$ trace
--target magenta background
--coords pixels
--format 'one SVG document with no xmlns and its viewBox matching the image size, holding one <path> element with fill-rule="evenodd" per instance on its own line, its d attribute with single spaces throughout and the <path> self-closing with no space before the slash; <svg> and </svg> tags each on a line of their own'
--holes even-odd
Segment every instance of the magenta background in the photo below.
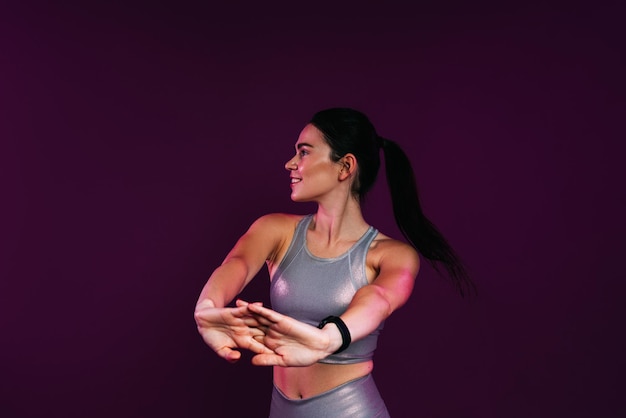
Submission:
<svg viewBox="0 0 626 418">
<path fill-rule="evenodd" d="M 551 6 L 470 5 L 380 6 L 307 3 L 307 7 L 255 2 L 216 6 L 193 2 L 81 5 L 56 6 L 0 6 L 0 180 L 2 199 L 0 270 L 0 417 L 262 417 L 267 415 L 271 385 L 270 370 L 251 367 L 248 356 L 238 365 L 227 365 L 203 345 L 191 317 L 196 298 L 208 275 L 256 216 L 275 211 L 307 213 L 312 207 L 290 203 L 287 173 L 282 169 L 300 129 L 317 109 L 338 105 L 356 107 L 370 115 L 380 134 L 402 143 L 413 162 L 426 211 L 465 259 L 481 294 L 471 303 L 461 300 L 428 268 L 422 269 L 412 300 L 389 320 L 377 350 L 375 378 L 393 416 L 447 418 L 624 417 L 624 268 L 624 171 L 625 69 L 619 1 L 569 6 L 565 11 Z M 383 180 L 368 200 L 366 219 L 386 233 L 397 237 Z M 266 271 L 244 293 L 249 300 L 267 299 Z"/>
</svg>

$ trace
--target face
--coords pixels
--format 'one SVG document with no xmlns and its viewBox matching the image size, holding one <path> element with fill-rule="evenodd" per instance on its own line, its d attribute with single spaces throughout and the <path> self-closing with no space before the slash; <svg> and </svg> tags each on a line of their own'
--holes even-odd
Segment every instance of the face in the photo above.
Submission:
<svg viewBox="0 0 626 418">
<path fill-rule="evenodd" d="M 295 145 L 296 155 L 286 163 L 285 167 L 290 173 L 291 187 L 292 191 L 291 195 L 292 201 L 318 201 L 337 192 L 341 185 L 340 177 L 342 165 L 330 159 L 331 149 L 324 139 L 322 134 L 314 125 L 308 124 L 302 131 Z"/>
</svg>

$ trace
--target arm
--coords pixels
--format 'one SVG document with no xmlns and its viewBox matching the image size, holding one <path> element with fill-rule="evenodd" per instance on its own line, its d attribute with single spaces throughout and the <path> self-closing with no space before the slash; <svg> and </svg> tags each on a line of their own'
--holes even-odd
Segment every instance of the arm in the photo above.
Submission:
<svg viewBox="0 0 626 418">
<path fill-rule="evenodd" d="M 205 342 L 221 357 L 232 362 L 238 360 L 241 355 L 235 348 L 244 348 L 259 353 L 269 352 L 266 348 L 253 338 L 261 332 L 254 328 L 258 324 L 249 314 L 245 306 L 240 305 L 235 308 L 225 308 L 244 288 L 260 270 L 266 260 L 274 258 L 284 239 L 285 215 L 274 215 L 260 217 L 239 240 L 220 266 L 212 273 L 200 294 L 194 314 L 198 330 Z"/>
<path fill-rule="evenodd" d="M 341 317 L 350 331 L 353 341 L 363 338 L 372 332 L 393 312 L 405 303 L 411 294 L 416 276 L 419 270 L 419 257 L 413 248 L 397 241 L 389 241 L 381 248 L 378 263 L 379 274 L 372 283 L 363 287 L 357 291 L 348 307 Z M 312 364 L 336 351 L 342 344 L 341 335 L 335 324 L 328 324 L 321 330 L 288 317 L 266 308 L 251 304 L 248 308 L 267 329 L 261 341 L 275 353 L 262 353 L 252 358 L 255 365 L 304 366 Z"/>
<path fill-rule="evenodd" d="M 213 272 L 202 290 L 198 300 L 198 305 L 206 304 L 207 299 L 212 301 L 214 306 L 220 308 L 225 306 L 235 298 L 261 269 L 266 260 L 272 259 L 276 254 L 284 238 L 283 234 L 285 222 L 284 215 L 276 214 L 263 216 L 253 223 L 246 233 L 241 237 L 220 266 Z"/>
<path fill-rule="evenodd" d="M 395 241 L 382 252 L 379 263 L 379 274 L 371 284 L 363 287 L 357 291 L 346 311 L 340 316 L 350 331 L 353 340 L 358 340 L 368 335 L 376 329 L 380 323 L 392 314 L 396 310 L 405 304 L 413 290 L 415 279 L 419 271 L 419 258 L 417 253 L 411 246 Z"/>
</svg>

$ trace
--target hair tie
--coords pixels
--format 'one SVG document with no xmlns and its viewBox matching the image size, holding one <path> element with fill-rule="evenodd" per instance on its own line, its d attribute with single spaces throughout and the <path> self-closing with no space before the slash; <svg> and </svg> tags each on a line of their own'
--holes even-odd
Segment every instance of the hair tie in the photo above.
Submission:
<svg viewBox="0 0 626 418">
<path fill-rule="evenodd" d="M 385 148 L 387 145 L 389 141 L 386 139 L 380 136 L 377 136 L 377 144 L 379 148 Z"/>
</svg>

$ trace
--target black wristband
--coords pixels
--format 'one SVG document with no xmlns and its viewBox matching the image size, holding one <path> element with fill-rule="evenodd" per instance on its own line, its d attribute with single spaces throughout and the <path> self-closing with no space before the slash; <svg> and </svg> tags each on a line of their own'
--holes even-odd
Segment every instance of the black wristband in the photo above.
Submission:
<svg viewBox="0 0 626 418">
<path fill-rule="evenodd" d="M 342 344 L 337 351 L 336 350 L 333 354 L 339 353 L 343 351 L 350 345 L 351 341 L 351 336 L 349 331 L 346 325 L 340 317 L 334 316 L 328 316 L 319 323 L 318 328 L 321 329 L 328 323 L 334 323 L 339 330 L 342 338 Z"/>
</svg>

